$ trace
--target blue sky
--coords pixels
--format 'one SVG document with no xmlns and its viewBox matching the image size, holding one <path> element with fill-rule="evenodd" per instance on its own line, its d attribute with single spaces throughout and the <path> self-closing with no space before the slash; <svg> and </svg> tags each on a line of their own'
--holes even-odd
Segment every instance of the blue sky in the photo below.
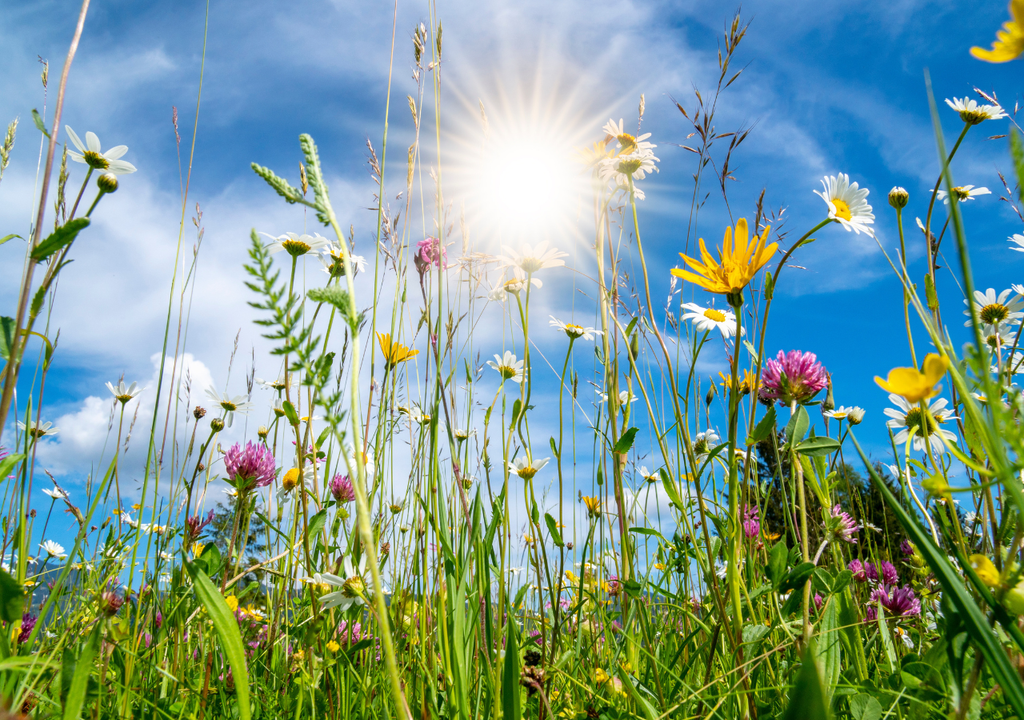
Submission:
<svg viewBox="0 0 1024 720">
<path fill-rule="evenodd" d="M 893 215 L 884 199 L 890 187 L 901 184 L 912 193 L 906 216 L 914 278 L 924 277 L 920 234 L 911 230 L 938 169 L 922 74 L 929 68 L 949 142 L 961 126 L 942 99 L 972 95 L 972 86 L 996 92 L 1009 110 L 1020 96 L 1020 64 L 993 66 L 969 58 L 970 45 L 988 45 L 1007 13 L 1005 3 L 898 2 L 745 2 L 742 17 L 753 22 L 733 64 L 745 73 L 723 96 L 715 123 L 720 132 L 752 126 L 750 137 L 735 155 L 730 200 L 737 216 L 748 216 L 763 187 L 769 207 L 785 211 L 791 240 L 823 218 L 824 204 L 813 192 L 824 174 L 845 172 L 871 192 L 880 242 L 889 252 L 898 244 Z M 241 283 L 249 227 L 278 234 L 302 224 L 301 212 L 280 203 L 248 167 L 253 160 L 286 173 L 298 163 L 297 135 L 307 131 L 317 139 L 343 227 L 354 225 L 358 252 L 372 248 L 375 219 L 365 140 L 380 151 L 393 17 L 392 4 L 341 2 L 212 2 L 205 72 L 188 214 L 201 203 L 206 231 L 188 343 L 197 382 L 221 385 L 237 331 L 241 357 L 264 349 Z M 63 432 L 42 457 L 56 473 L 77 476 L 100 455 L 110 410 L 103 383 L 119 376 L 150 383 L 160 345 L 181 205 L 171 106 L 177 106 L 186 161 L 198 91 L 205 5 L 197 2 L 141 3 L 94 1 L 72 72 L 63 121 L 80 133 L 92 129 L 106 145 L 127 144 L 138 173 L 123 179 L 121 190 L 104 203 L 63 282 L 51 326 L 61 328 L 60 351 L 51 376 L 44 419 L 60 420 Z M 641 221 L 649 261 L 655 298 L 663 298 L 684 241 L 695 156 L 679 148 L 690 130 L 671 98 L 692 109 L 694 85 L 707 95 L 717 75 L 716 54 L 722 29 L 736 8 L 715 2 L 492 2 L 439 3 L 436 14 L 443 24 L 442 127 L 444 146 L 457 148 L 482 99 L 493 123 L 527 110 L 556 121 L 574 141 L 593 142 L 609 117 L 635 123 L 639 95 L 647 98 L 643 129 L 659 147 L 660 173 L 645 182 Z M 833 226 L 794 260 L 804 270 L 787 270 L 769 331 L 767 352 L 795 348 L 816 352 L 834 376 L 837 404 L 859 404 L 869 411 L 861 434 L 877 452 L 885 445 L 882 410 L 888 403 L 871 378 L 909 360 L 899 309 L 900 288 L 873 241 Z M 0 121 L 21 117 L 18 143 L 0 189 L 1 232 L 27 232 L 39 145 L 29 111 L 43 107 L 37 55 L 51 60 L 48 114 L 77 11 L 74 2 L 6 3 L 0 11 L 0 60 L 5 68 Z M 1021 230 L 1019 221 L 999 199 L 998 171 L 1008 172 L 1005 140 L 984 140 L 1007 131 L 1005 120 L 974 129 L 952 167 L 957 183 L 987 186 L 994 194 L 964 205 L 978 287 L 1002 289 L 1021 280 L 1023 256 L 1008 251 L 1006 236 Z M 412 28 L 431 19 L 426 3 L 398 3 L 390 133 L 394 193 L 404 187 L 404 155 L 413 133 L 404 96 L 416 91 L 411 75 Z M 712 178 L 698 231 L 710 243 L 719 243 L 728 217 Z M 579 308 L 568 271 L 551 271 L 545 310 Z M 947 270 L 939 278 L 947 323 L 959 333 L 961 297 Z M 0 271 L 16 277 L 21 261 L 15 242 L 0 248 Z M 14 307 L 14 281 L 0 289 L 3 307 Z M 240 393 L 241 359 L 233 375 L 232 390 Z M 257 376 L 276 375 L 258 359 Z M 195 235 L 186 219 L 186 248 Z"/>
</svg>

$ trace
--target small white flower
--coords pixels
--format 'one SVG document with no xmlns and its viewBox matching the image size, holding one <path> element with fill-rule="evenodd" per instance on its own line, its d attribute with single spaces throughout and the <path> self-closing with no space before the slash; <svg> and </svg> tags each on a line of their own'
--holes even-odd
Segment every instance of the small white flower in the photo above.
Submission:
<svg viewBox="0 0 1024 720">
<path fill-rule="evenodd" d="M 840 173 L 836 176 L 828 176 L 821 180 L 825 191 L 814 191 L 827 203 L 829 210 L 829 218 L 841 224 L 847 231 L 862 232 L 873 237 L 875 231 L 867 226 L 875 223 L 871 205 L 866 200 L 870 190 L 864 188 L 860 188 L 856 182 L 850 183 L 848 174 Z"/>
<path fill-rule="evenodd" d="M 1017 247 L 1012 247 L 1009 249 L 1020 252 L 1024 252 L 1024 234 L 1015 234 L 1008 238 L 1008 241 L 1017 245 Z"/>
<path fill-rule="evenodd" d="M 61 499 L 67 498 L 68 494 L 64 491 L 58 488 L 51 489 L 47 488 L 43 488 L 42 492 L 53 499 L 55 501 Z"/>
<path fill-rule="evenodd" d="M 623 390 L 618 393 L 619 406 L 623 406 L 637 401 L 639 398 L 628 390 Z M 608 394 L 597 390 L 598 395 L 603 402 L 607 403 L 609 400 Z"/>
<path fill-rule="evenodd" d="M 554 248 L 548 249 L 548 241 L 543 241 L 534 246 L 525 243 L 520 250 L 507 246 L 502 246 L 507 254 L 499 257 L 502 267 L 516 267 L 528 276 L 540 270 L 563 266 L 565 265 L 563 258 L 570 255 Z"/>
<path fill-rule="evenodd" d="M 682 308 L 687 311 L 682 316 L 682 320 L 692 320 L 697 332 L 706 332 L 717 328 L 725 339 L 729 339 L 735 333 L 736 325 L 736 318 L 734 313 L 728 310 L 720 310 L 712 307 L 706 308 L 694 303 L 685 303 Z M 745 334 L 745 330 L 741 328 L 741 334 Z"/>
<path fill-rule="evenodd" d="M 712 428 L 695 434 L 692 445 L 695 456 L 698 461 L 702 460 L 705 457 L 720 443 L 720 438 Z"/>
<path fill-rule="evenodd" d="M 639 471 L 640 477 L 649 483 L 656 483 L 660 479 L 660 475 L 657 469 L 650 471 L 647 467 L 642 465 Z"/>
<path fill-rule="evenodd" d="M 976 187 L 972 185 L 952 187 L 952 193 L 960 203 L 968 200 L 972 200 L 976 197 L 991 194 L 991 191 L 983 187 Z M 938 190 L 936 193 L 936 198 L 942 200 L 944 204 L 949 205 L 949 198 L 946 190 Z"/>
<path fill-rule="evenodd" d="M 138 386 L 136 382 L 130 383 L 132 384 L 126 388 L 124 381 L 120 380 L 116 388 L 111 382 L 107 381 L 106 386 L 113 396 L 123 405 L 139 395 L 143 391 Z"/>
<path fill-rule="evenodd" d="M 551 319 L 549 325 L 557 328 L 563 331 L 572 340 L 580 339 L 589 340 L 594 340 L 597 335 L 604 335 L 602 331 L 597 330 L 592 327 L 584 327 L 569 323 L 565 323 L 557 319 L 553 316 L 549 316 Z"/>
<path fill-rule="evenodd" d="M 34 438 L 38 438 L 55 435 L 59 432 L 59 428 L 53 427 L 51 422 L 47 422 L 39 424 L 35 421 L 30 421 L 27 427 L 23 422 L 18 421 L 17 425 L 20 430 L 26 431 Z"/>
<path fill-rule="evenodd" d="M 897 626 L 893 626 L 893 633 L 899 638 L 908 649 L 914 649 L 915 645 L 908 632 L 901 627 Z"/>
<path fill-rule="evenodd" d="M 330 241 L 316 233 L 312 236 L 305 234 L 300 235 L 290 232 L 276 237 L 262 232 L 260 234 L 274 241 L 265 247 L 269 254 L 274 254 L 283 250 L 293 257 L 299 257 L 310 252 L 317 252 L 331 245 Z"/>
<path fill-rule="evenodd" d="M 955 418 L 952 410 L 946 408 L 948 401 L 943 398 L 936 398 L 929 403 L 927 412 L 923 413 L 919 405 L 911 405 L 901 396 L 891 393 L 888 399 L 900 409 L 886 408 L 883 413 L 891 418 L 887 423 L 888 427 L 898 431 L 894 439 L 897 445 L 906 443 L 911 431 L 914 430 L 913 449 L 917 451 L 924 451 L 926 442 L 930 443 L 933 452 L 942 453 L 945 449 L 943 438 L 954 444 L 957 440 L 955 433 L 939 426 Z"/>
<path fill-rule="evenodd" d="M 363 605 L 368 592 L 368 584 L 365 579 L 366 565 L 366 556 L 363 554 L 357 569 L 353 565 L 350 558 L 345 557 L 343 570 L 345 578 L 328 573 L 317 574 L 314 578 L 318 585 L 327 585 L 340 588 L 339 590 L 321 596 L 320 600 L 324 609 L 337 607 L 341 610 L 345 610 L 354 605 Z"/>
<path fill-rule="evenodd" d="M 65 550 L 61 545 L 51 540 L 45 540 L 40 544 L 39 548 L 50 557 L 56 557 L 59 559 L 63 559 L 67 557 Z"/>
<path fill-rule="evenodd" d="M 84 144 L 70 126 L 65 126 L 67 133 L 73 144 L 80 152 L 68 151 L 68 155 L 76 162 L 87 164 L 92 168 L 117 175 L 134 173 L 137 169 L 131 164 L 119 159 L 128 151 L 128 147 L 124 145 L 116 146 L 104 152 L 101 151 L 101 145 L 96 134 L 90 131 L 86 133 L 86 143 Z"/>
<path fill-rule="evenodd" d="M 550 458 L 537 459 L 532 461 L 527 457 L 520 457 L 509 461 L 508 466 L 509 472 L 513 473 L 526 480 L 530 480 L 549 462 Z"/>
<path fill-rule="evenodd" d="M 997 325 L 1003 323 L 1018 323 L 1024 315 L 1024 299 L 1015 288 L 1003 290 L 998 295 L 992 287 L 985 291 L 975 290 L 974 295 L 974 307 L 982 324 Z M 971 318 L 971 311 L 968 300 L 964 299 L 969 308 L 964 311 L 966 317 Z M 965 328 L 972 325 L 969 318 L 964 324 Z M 1011 298 L 1011 292 L 1017 292 L 1017 294 Z"/>
<path fill-rule="evenodd" d="M 625 132 L 623 120 L 617 122 L 611 120 L 604 126 L 603 131 L 615 138 L 618 144 L 618 151 L 600 160 L 598 167 L 601 180 L 612 181 L 618 188 L 628 188 L 630 176 L 635 180 L 644 179 L 647 173 L 658 172 L 655 162 L 661 161 L 653 153 L 653 149 L 658 146 L 646 141 L 652 135 L 648 133 L 636 137 Z M 634 188 L 637 199 L 645 199 L 641 190 Z"/>
<path fill-rule="evenodd" d="M 503 380 L 510 380 L 516 383 L 522 383 L 524 378 L 524 360 L 517 360 L 515 355 L 506 350 L 502 356 L 496 354 L 493 361 L 487 361 L 487 365 L 499 372 Z"/>
<path fill-rule="evenodd" d="M 825 416 L 838 420 L 847 420 L 850 424 L 854 425 L 858 424 L 862 421 L 865 414 L 865 410 L 857 406 L 841 406 L 832 410 L 823 412 Z"/>
<path fill-rule="evenodd" d="M 224 419 L 226 426 L 230 428 L 232 426 L 234 413 L 247 414 L 254 407 L 253 403 L 248 402 L 245 395 L 241 395 L 232 397 L 226 393 L 222 395 L 217 392 L 214 388 L 208 388 L 207 394 L 225 413 Z"/>
<path fill-rule="evenodd" d="M 965 97 L 961 99 L 955 98 L 946 100 L 947 105 L 959 113 L 961 120 L 971 125 L 975 125 L 987 120 L 1001 119 L 1007 115 L 999 105 L 981 105 L 974 100 Z"/>
<path fill-rule="evenodd" d="M 322 249 L 323 251 L 319 258 L 323 266 L 323 271 L 332 277 L 339 277 L 344 275 L 344 252 L 340 247 L 333 243 L 328 241 L 328 245 Z M 367 266 L 367 262 L 364 256 L 349 254 L 349 261 L 353 268 L 356 275 L 366 270 Z"/>
</svg>

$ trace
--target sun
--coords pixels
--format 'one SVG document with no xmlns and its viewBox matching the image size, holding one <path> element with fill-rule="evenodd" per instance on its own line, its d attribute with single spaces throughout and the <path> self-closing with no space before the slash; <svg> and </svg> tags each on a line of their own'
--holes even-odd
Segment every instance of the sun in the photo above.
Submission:
<svg viewBox="0 0 1024 720">
<path fill-rule="evenodd" d="M 575 93 L 549 85 L 527 87 L 520 85 L 508 89 L 507 85 L 486 98 L 464 103 L 465 114 L 452 138 L 456 153 L 449 157 L 446 197 L 461 206 L 476 249 L 497 252 L 501 246 L 546 240 L 557 246 L 569 246 L 580 233 L 579 220 L 590 217 L 590 172 L 578 151 L 600 135 L 600 124 L 577 109 L 585 105 Z"/>
</svg>

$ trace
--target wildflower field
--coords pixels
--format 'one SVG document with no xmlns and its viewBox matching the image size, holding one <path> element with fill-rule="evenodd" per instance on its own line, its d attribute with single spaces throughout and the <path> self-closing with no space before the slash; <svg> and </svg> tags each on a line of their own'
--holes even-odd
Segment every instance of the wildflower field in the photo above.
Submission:
<svg viewBox="0 0 1024 720">
<path fill-rule="evenodd" d="M 1016 383 L 1024 365 L 1024 285 L 990 288 L 972 272 L 972 224 L 964 209 L 988 203 L 1005 267 L 1024 253 L 1024 146 L 1016 106 L 988 92 L 938 97 L 926 72 L 918 111 L 931 127 L 927 193 L 897 187 L 880 197 L 857 167 L 837 168 L 813 187 L 767 186 L 752 203 L 731 198 L 738 157 L 758 139 L 756 124 L 725 132 L 715 116 L 745 79 L 744 42 L 757 26 L 738 14 L 724 22 L 711 87 L 679 89 L 681 100 L 662 98 L 685 128 L 681 144 L 647 131 L 648 96 L 630 99 L 631 117 L 591 123 L 567 152 L 569 174 L 559 174 L 560 151 L 503 145 L 501 113 L 470 101 L 482 134 L 477 145 L 445 131 L 445 34 L 434 3 L 408 33 L 392 29 L 390 60 L 410 67 L 414 93 L 387 91 L 380 134 L 363 148 L 372 192 L 364 196 L 337 181 L 322 139 L 300 134 L 285 165 L 252 156 L 260 204 L 275 208 L 289 229 L 240 225 L 216 241 L 246 247 L 247 259 L 206 279 L 204 210 L 189 193 L 203 121 L 172 123 L 181 179 L 176 251 L 163 294 L 154 380 L 113 376 L 95 407 L 105 434 L 99 457 L 76 457 L 75 471 L 54 461 L 56 443 L 80 430 L 53 421 L 47 381 L 61 364 L 61 307 L 98 308 L 98 297 L 73 282 L 80 260 L 103 254 L 98 219 L 135 210 L 115 202 L 153 163 L 63 113 L 80 43 L 92 30 L 84 1 L 64 63 L 41 65 L 43 100 L 9 123 L 0 153 L 0 198 L 32 218 L 26 229 L 0 227 L 8 303 L 0 308 L 0 532 L 0 718 L 569 718 L 850 718 L 1024 718 L 1024 392 Z M 808 332 L 780 299 L 801 273 L 841 276 L 855 267 L 816 267 L 812 246 L 864 241 L 897 287 L 873 321 L 900 336 L 901 365 L 880 367 L 869 337 L 852 342 L 842 372 L 823 363 L 825 332 Z M 254 319 L 238 331 L 227 366 L 204 375 L 188 344 L 216 308 L 191 301 L 207 282 L 243 292 Z M 1008 20 L 959 59 L 980 77 L 1024 55 L 1024 0 L 1011 1 Z M 992 190 L 957 176 L 982 138 L 999 151 Z M 686 164 L 686 190 L 646 211 L 670 165 Z M 671 253 L 644 238 L 647 218 L 667 215 L 676 228 Z M 852 404 L 854 374 L 889 402 L 883 416 Z M 9 180 L 16 144 L 39 143 L 37 166 Z M 816 219 L 802 227 L 785 208 L 813 197 Z M 359 228 L 344 220 L 367 205 Z"/>
</svg>

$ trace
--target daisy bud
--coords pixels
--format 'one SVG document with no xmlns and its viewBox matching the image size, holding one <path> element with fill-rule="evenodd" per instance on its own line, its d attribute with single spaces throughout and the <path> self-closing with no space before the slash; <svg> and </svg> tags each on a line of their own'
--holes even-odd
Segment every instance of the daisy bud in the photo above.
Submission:
<svg viewBox="0 0 1024 720">
<path fill-rule="evenodd" d="M 908 204 L 909 198 L 909 194 L 907 190 L 898 186 L 889 191 L 888 198 L 889 204 L 896 209 L 902 209 Z"/>
<path fill-rule="evenodd" d="M 193 413 L 195 419 L 198 420 L 204 417 L 206 413 L 206 410 L 200 406 L 197 405 L 194 410 Z"/>
<path fill-rule="evenodd" d="M 117 176 L 112 173 L 107 172 L 100 175 L 97 179 L 97 186 L 102 193 L 113 193 L 117 191 L 118 187 L 118 181 Z"/>
<path fill-rule="evenodd" d="M 258 428 L 257 433 L 260 438 L 265 441 L 269 434 L 269 429 L 265 426 L 261 426 Z"/>
<path fill-rule="evenodd" d="M 215 432 L 219 432 L 223 430 L 225 425 L 224 421 L 219 418 L 214 418 L 211 422 L 211 429 Z"/>
<path fill-rule="evenodd" d="M 864 417 L 865 411 L 863 408 L 855 407 L 847 413 L 847 422 L 851 425 L 857 425 L 861 423 Z"/>
</svg>

